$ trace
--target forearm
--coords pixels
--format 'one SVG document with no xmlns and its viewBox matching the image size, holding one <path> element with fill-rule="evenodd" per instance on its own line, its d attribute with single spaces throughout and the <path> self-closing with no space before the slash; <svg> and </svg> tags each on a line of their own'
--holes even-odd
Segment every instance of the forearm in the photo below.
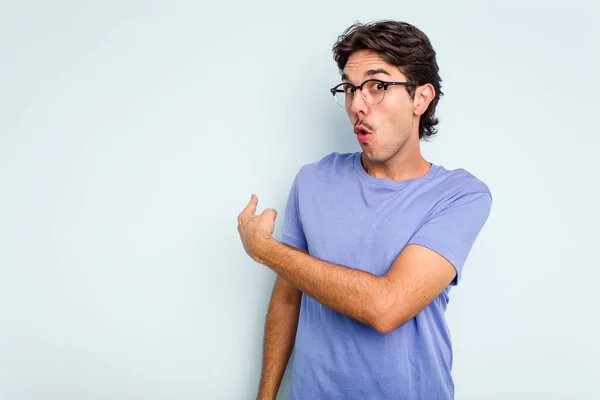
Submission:
<svg viewBox="0 0 600 400">
<path fill-rule="evenodd" d="M 257 257 L 256 261 L 267 266 L 292 283 L 300 290 L 330 308 L 342 314 L 355 319 L 377 329 L 380 312 L 383 308 L 382 299 L 388 298 L 384 295 L 387 287 L 384 279 L 366 272 L 335 264 L 329 263 L 283 245 L 273 239 Z"/>
<path fill-rule="evenodd" d="M 275 400 L 278 391 L 288 362 L 293 348 L 297 329 L 300 304 L 290 304 L 271 299 L 267 314 L 265 327 L 262 370 L 257 400 Z"/>
</svg>

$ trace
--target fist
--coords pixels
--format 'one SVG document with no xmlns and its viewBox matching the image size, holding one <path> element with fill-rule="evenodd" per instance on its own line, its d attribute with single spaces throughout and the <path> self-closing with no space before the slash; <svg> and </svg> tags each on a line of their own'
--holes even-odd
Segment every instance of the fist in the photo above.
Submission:
<svg viewBox="0 0 600 400">
<path fill-rule="evenodd" d="M 272 239 L 277 213 L 275 209 L 265 209 L 260 215 L 256 215 L 258 200 L 257 196 L 252 194 L 250 201 L 238 217 L 238 230 L 242 243 L 247 254 L 256 261 L 260 257 L 261 253 L 267 243 Z"/>
</svg>

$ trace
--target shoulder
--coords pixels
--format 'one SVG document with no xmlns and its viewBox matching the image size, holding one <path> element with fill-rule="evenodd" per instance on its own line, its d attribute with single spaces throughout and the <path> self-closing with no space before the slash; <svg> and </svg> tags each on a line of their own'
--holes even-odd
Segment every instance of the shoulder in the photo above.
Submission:
<svg viewBox="0 0 600 400">
<path fill-rule="evenodd" d="M 431 215 L 438 215 L 441 213 L 457 213 L 466 217 L 475 213 L 484 216 L 489 215 L 492 205 L 492 194 L 489 186 L 482 180 L 464 168 L 448 169 L 442 166 L 437 166 L 437 170 L 432 178 L 432 184 L 429 188 L 428 192 L 428 196 L 432 201 Z"/>
<path fill-rule="evenodd" d="M 299 179 L 313 179 L 333 173 L 339 173 L 353 168 L 353 164 L 356 153 L 346 153 L 332 152 L 318 160 L 303 165 L 298 172 Z"/>
<path fill-rule="evenodd" d="M 438 189 L 451 197 L 460 197 L 472 194 L 483 194 L 488 195 L 491 200 L 492 195 L 489 186 L 482 180 L 464 168 L 448 169 L 442 166 L 437 166 L 437 170 L 434 178 L 437 182 Z"/>
</svg>

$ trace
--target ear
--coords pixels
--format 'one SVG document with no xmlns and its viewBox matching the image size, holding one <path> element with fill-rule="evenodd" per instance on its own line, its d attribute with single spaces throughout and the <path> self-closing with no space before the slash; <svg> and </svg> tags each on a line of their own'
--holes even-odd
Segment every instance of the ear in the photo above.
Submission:
<svg viewBox="0 0 600 400">
<path fill-rule="evenodd" d="M 420 86 L 416 89 L 413 101 L 414 111 L 414 115 L 419 116 L 425 113 L 430 103 L 435 97 L 435 89 L 430 83 Z"/>
</svg>

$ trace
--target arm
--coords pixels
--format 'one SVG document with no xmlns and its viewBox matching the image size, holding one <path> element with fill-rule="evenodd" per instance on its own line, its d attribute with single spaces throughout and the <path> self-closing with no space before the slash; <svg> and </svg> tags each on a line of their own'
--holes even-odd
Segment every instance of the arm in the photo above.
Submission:
<svg viewBox="0 0 600 400">
<path fill-rule="evenodd" d="M 398 327 L 413 317 L 443 291 L 456 275 L 456 271 L 450 262 L 432 250 L 418 245 L 409 245 L 402 251 L 386 274 L 380 277 L 358 270 L 326 262 L 285 246 L 272 239 L 260 247 L 264 250 L 257 255 L 257 261 L 269 267 L 298 288 L 318 301 L 336 311 L 370 326 L 381 333 L 386 333 Z"/>
<path fill-rule="evenodd" d="M 257 199 L 253 194 L 250 202 L 238 217 L 238 230 L 246 252 L 256 261 L 269 267 L 300 290 L 333 310 L 364 323 L 383 333 L 391 331 L 410 319 L 424 308 L 452 282 L 460 280 L 462 268 L 472 245 L 488 217 L 491 204 L 490 192 L 481 191 L 458 196 L 431 215 L 413 236 L 407 246 L 402 250 L 385 275 L 380 277 L 355 269 L 326 262 L 281 245 L 272 236 L 276 213 L 274 209 L 266 209 L 260 216 L 255 215 Z"/>
<path fill-rule="evenodd" d="M 297 329 L 301 298 L 302 292 L 281 277 L 277 276 L 272 293 L 266 319 L 264 336 L 262 370 L 257 399 L 262 400 L 275 399 L 293 348 Z M 300 252 L 305 250 L 296 250 Z"/>
</svg>

